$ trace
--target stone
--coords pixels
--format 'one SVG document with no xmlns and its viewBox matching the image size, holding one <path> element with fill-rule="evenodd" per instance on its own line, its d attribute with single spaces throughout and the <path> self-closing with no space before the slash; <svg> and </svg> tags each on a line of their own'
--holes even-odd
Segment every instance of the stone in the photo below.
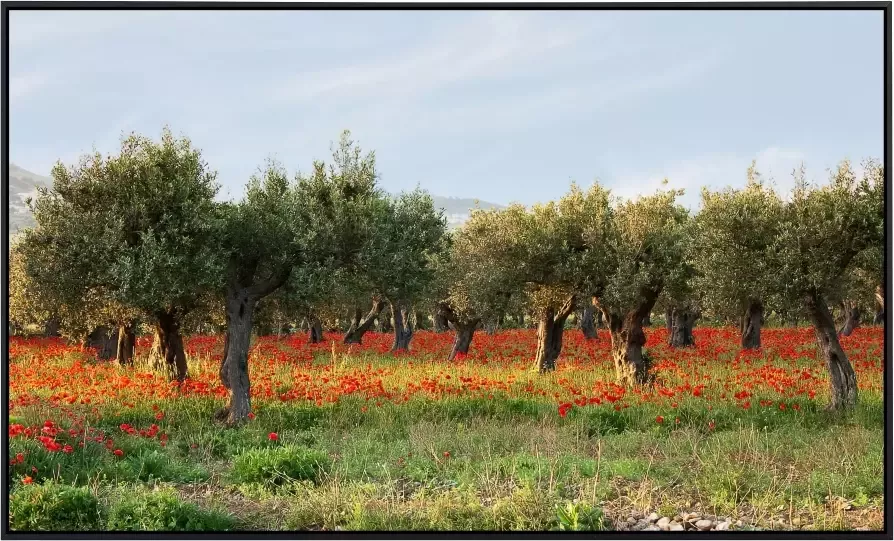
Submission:
<svg viewBox="0 0 894 541">
<path fill-rule="evenodd" d="M 661 531 L 661 528 L 655 525 L 656 524 L 652 524 L 648 526 L 642 531 Z"/>
<path fill-rule="evenodd" d="M 718 523 L 715 528 L 715 530 L 721 531 L 726 530 L 728 530 L 730 526 L 730 522 L 728 521 L 725 521 Z"/>
<path fill-rule="evenodd" d="M 649 514 L 647 518 L 648 522 L 653 523 L 659 520 L 660 516 L 657 513 L 653 512 Z"/>
<path fill-rule="evenodd" d="M 629 530 L 632 531 L 642 531 L 646 529 L 650 526 L 648 523 L 644 522 L 637 522 L 637 523 L 630 527 Z"/>
<path fill-rule="evenodd" d="M 663 530 L 667 528 L 668 527 L 670 523 L 670 519 L 667 517 L 662 517 L 656 522 L 656 526 Z"/>
<path fill-rule="evenodd" d="M 684 531 L 685 527 L 681 524 L 677 523 L 671 523 L 668 528 L 668 531 Z"/>
<path fill-rule="evenodd" d="M 628 518 L 626 522 L 629 524 L 635 524 L 637 521 L 638 520 L 634 517 L 632 516 Z"/>
<path fill-rule="evenodd" d="M 713 526 L 713 522 L 711 520 L 705 519 L 701 519 L 703 520 L 698 520 L 695 524 L 696 528 L 700 530 L 708 530 Z"/>
</svg>

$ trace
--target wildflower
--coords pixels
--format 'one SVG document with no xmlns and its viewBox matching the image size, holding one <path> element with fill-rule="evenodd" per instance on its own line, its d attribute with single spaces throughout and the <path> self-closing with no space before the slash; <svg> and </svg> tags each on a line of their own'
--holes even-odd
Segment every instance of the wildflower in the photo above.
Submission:
<svg viewBox="0 0 894 541">
<path fill-rule="evenodd" d="M 563 418 L 567 416 L 568 411 L 572 409 L 573 405 L 570 403 L 564 403 L 559 406 L 558 411 L 559 415 Z"/>
<path fill-rule="evenodd" d="M 248 419 L 252 420 L 255 419 L 255 414 L 253 412 L 249 412 L 247 416 L 248 418 Z"/>
<path fill-rule="evenodd" d="M 655 420 L 656 420 L 656 423 L 661 424 L 663 424 L 664 420 L 664 417 L 660 415 L 658 415 Z"/>
<path fill-rule="evenodd" d="M 273 432 L 272 432 L 268 434 L 268 438 L 272 441 L 277 441 L 278 439 L 279 438 L 277 433 Z"/>
<path fill-rule="evenodd" d="M 124 452 L 120 449 L 115 449 L 113 452 L 114 455 L 119 457 L 123 456 Z"/>
<path fill-rule="evenodd" d="M 449 451 L 444 451 L 443 454 L 444 458 L 450 458 L 451 454 Z"/>
<path fill-rule="evenodd" d="M 30 476 L 25 476 L 22 480 L 23 483 L 26 484 L 32 484 L 33 482 L 33 478 Z"/>
</svg>

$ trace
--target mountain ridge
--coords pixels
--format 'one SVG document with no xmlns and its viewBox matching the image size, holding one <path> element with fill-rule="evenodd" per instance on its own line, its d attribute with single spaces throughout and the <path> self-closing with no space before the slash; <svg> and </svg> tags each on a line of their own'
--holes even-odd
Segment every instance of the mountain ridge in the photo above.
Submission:
<svg viewBox="0 0 894 541">
<path fill-rule="evenodd" d="M 27 198 L 36 196 L 38 187 L 49 187 L 53 184 L 51 179 L 29 171 L 10 162 L 9 167 L 9 234 L 11 235 L 23 229 L 34 225 L 34 221 L 26 202 Z M 468 219 L 472 209 L 477 208 L 485 209 L 498 208 L 505 208 L 505 205 L 485 201 L 475 198 L 450 197 L 431 194 L 435 208 L 443 210 L 450 228 L 458 227 Z"/>
</svg>

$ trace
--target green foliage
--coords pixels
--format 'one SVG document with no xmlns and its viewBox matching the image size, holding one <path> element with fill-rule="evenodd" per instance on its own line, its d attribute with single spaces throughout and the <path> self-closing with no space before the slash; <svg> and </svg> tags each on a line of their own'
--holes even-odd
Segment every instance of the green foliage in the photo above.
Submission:
<svg viewBox="0 0 894 541">
<path fill-rule="evenodd" d="M 412 303 L 427 289 L 434 278 L 434 260 L 445 247 L 446 235 L 446 222 L 441 211 L 436 211 L 430 195 L 425 191 L 417 189 L 411 192 L 404 192 L 395 197 L 382 200 L 377 206 L 372 218 L 372 234 L 359 253 L 358 268 L 362 269 L 362 278 L 374 294 L 393 302 Z"/>
<path fill-rule="evenodd" d="M 21 486 L 11 492 L 9 503 L 9 524 L 11 529 L 17 531 L 55 531 L 59 532 L 70 531 L 95 530 L 100 528 L 100 509 L 98 500 L 88 489 L 47 481 L 46 483 Z"/>
<path fill-rule="evenodd" d="M 601 531 L 607 529 L 605 525 L 602 511 L 583 502 L 577 503 L 568 502 L 564 507 L 557 505 L 556 510 L 557 520 L 558 524 L 557 529 L 563 531 Z"/>
<path fill-rule="evenodd" d="M 283 445 L 267 449 L 254 449 L 245 451 L 236 456 L 233 462 L 232 475 L 234 482 L 249 483 L 262 483 L 274 485 L 280 485 L 288 482 L 305 480 L 319 482 L 331 466 L 331 461 L 325 453 L 308 448 L 291 445 Z"/>
<path fill-rule="evenodd" d="M 706 189 L 702 190 L 702 207 L 696 218 L 693 255 L 695 265 L 698 270 L 697 287 L 704 295 L 705 306 L 716 316 L 727 319 L 740 318 L 751 299 L 770 305 L 778 271 L 778 265 L 773 246 L 782 227 L 783 202 L 771 186 L 766 185 L 752 163 L 748 171 L 748 182 L 744 189 L 726 189 L 714 192 Z"/>
<path fill-rule="evenodd" d="M 884 174 L 882 165 L 871 161 L 864 163 L 864 176 L 858 180 L 849 162 L 843 161 L 831 175 L 827 185 L 817 186 L 808 183 L 804 167 L 795 174 L 796 185 L 791 198 L 782 215 L 782 225 L 774 246 L 779 262 L 776 272 L 776 292 L 789 304 L 797 304 L 804 293 L 815 292 L 827 299 L 841 298 L 846 282 L 841 279 L 855 260 L 864 250 L 880 248 L 883 237 L 884 211 L 883 197 Z"/>
<path fill-rule="evenodd" d="M 232 529 L 234 522 L 232 518 L 221 513 L 204 510 L 192 503 L 182 501 L 172 489 L 151 491 L 141 490 L 135 492 L 129 491 L 116 500 L 109 510 L 106 526 L 107 530 L 128 531 L 222 531 Z"/>
<path fill-rule="evenodd" d="M 30 205 L 37 225 L 24 233 L 22 248 L 28 275 L 45 289 L 47 298 L 60 305 L 78 307 L 90 296 L 150 313 L 188 309 L 196 297 L 219 273 L 218 260 L 211 240 L 215 222 L 216 175 L 208 170 L 199 153 L 186 138 L 176 139 L 167 128 L 158 142 L 136 134 L 123 138 L 119 154 L 105 157 L 98 154 L 82 157 L 78 164 L 67 168 L 60 163 L 53 168 L 53 188 L 40 190 L 38 198 Z"/>
<path fill-rule="evenodd" d="M 602 307 L 616 313 L 623 314 L 634 309 L 649 296 L 656 297 L 664 289 L 669 277 L 675 275 L 686 261 L 686 239 L 689 233 L 688 211 L 676 203 L 676 197 L 682 192 L 669 190 L 617 204 L 611 230 L 601 248 L 605 251 L 601 283 L 597 282 L 597 296 Z"/>
</svg>

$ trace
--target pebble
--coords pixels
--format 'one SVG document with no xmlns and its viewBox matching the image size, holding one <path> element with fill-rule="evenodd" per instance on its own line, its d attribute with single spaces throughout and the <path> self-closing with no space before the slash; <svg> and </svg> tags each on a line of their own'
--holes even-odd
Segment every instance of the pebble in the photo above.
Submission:
<svg viewBox="0 0 894 541">
<path fill-rule="evenodd" d="M 700 530 L 706 530 L 710 529 L 713 525 L 713 523 L 711 520 L 703 519 L 702 520 L 698 520 L 695 524 L 696 528 Z"/>
<path fill-rule="evenodd" d="M 681 524 L 677 523 L 671 523 L 668 528 L 668 531 L 684 531 L 685 527 Z"/>
<path fill-rule="evenodd" d="M 653 523 L 659 520 L 659 518 L 660 518 L 658 514 L 654 512 L 652 512 L 652 513 L 648 515 L 647 520 L 651 523 Z"/>
<path fill-rule="evenodd" d="M 668 527 L 670 523 L 670 519 L 667 517 L 662 517 L 656 522 L 656 526 L 659 528 L 663 530 L 667 528 Z"/>
<path fill-rule="evenodd" d="M 721 531 L 726 530 L 728 530 L 730 526 L 730 522 L 728 521 L 725 521 L 718 523 L 715 528 L 715 530 Z"/>
<path fill-rule="evenodd" d="M 642 531 L 661 531 L 661 528 L 660 528 L 654 524 L 652 524 L 648 526 Z"/>
</svg>

